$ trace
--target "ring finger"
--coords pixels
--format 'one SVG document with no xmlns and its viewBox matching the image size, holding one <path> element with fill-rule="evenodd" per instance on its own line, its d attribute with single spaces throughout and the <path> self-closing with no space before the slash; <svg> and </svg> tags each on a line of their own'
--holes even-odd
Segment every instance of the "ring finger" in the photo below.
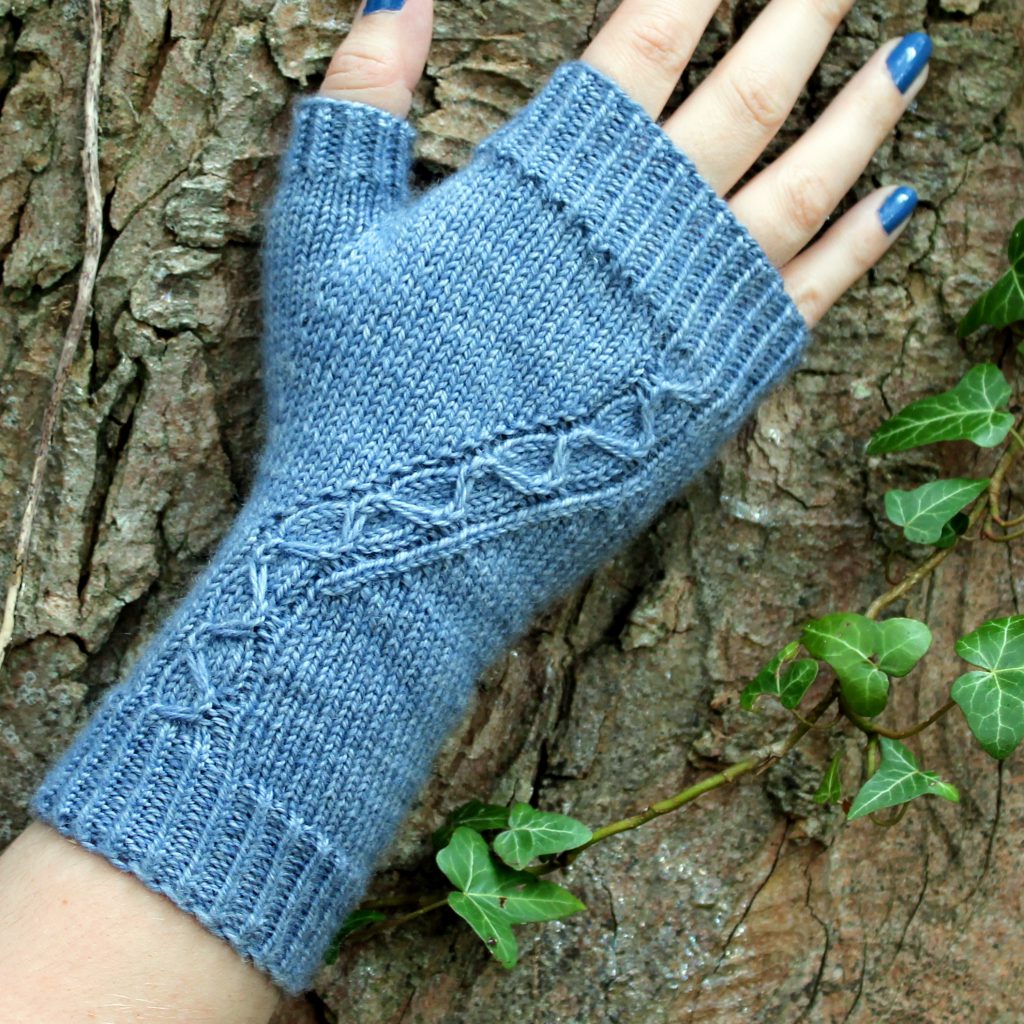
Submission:
<svg viewBox="0 0 1024 1024">
<path fill-rule="evenodd" d="M 731 197 L 729 204 L 739 221 L 744 223 L 775 265 L 782 266 L 808 243 L 858 178 L 927 78 L 927 60 L 932 48 L 927 35 L 918 32 L 884 44 L 847 84 L 808 131 L 782 155 Z"/>
</svg>

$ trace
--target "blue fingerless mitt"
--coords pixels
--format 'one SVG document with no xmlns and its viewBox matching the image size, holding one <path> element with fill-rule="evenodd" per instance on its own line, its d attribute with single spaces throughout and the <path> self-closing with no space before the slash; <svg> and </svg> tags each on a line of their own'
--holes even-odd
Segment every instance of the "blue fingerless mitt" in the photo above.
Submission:
<svg viewBox="0 0 1024 1024">
<path fill-rule="evenodd" d="M 251 494 L 218 551 L 120 685 L 111 690 L 33 798 L 32 813 L 173 900 L 292 993 L 307 988 L 339 923 L 357 905 L 445 739 L 464 714 L 476 678 L 549 602 L 568 591 L 653 520 L 802 356 L 807 327 L 763 251 L 653 119 L 613 81 L 581 61 L 562 63 L 535 98 L 475 149 L 467 166 L 413 199 L 407 181 L 415 131 L 406 122 L 365 104 L 310 96 L 297 101 L 263 250 L 264 357 L 268 436 Z"/>
</svg>

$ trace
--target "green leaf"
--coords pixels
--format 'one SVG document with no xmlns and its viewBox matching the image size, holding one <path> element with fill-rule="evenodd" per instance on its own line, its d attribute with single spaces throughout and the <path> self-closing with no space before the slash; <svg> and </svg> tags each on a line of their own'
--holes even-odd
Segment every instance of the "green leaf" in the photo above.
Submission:
<svg viewBox="0 0 1024 1024">
<path fill-rule="evenodd" d="M 835 804 L 840 802 L 842 798 L 840 773 L 841 753 L 837 752 L 831 760 L 828 768 L 824 774 L 818 789 L 812 799 L 821 804 Z"/>
<path fill-rule="evenodd" d="M 501 912 L 495 900 L 474 894 L 464 894 L 460 892 L 451 892 L 448 896 L 448 904 L 456 913 L 466 921 L 487 947 L 490 952 L 505 968 L 511 969 L 518 960 L 518 945 L 508 917 Z"/>
<path fill-rule="evenodd" d="M 924 622 L 910 618 L 895 617 L 878 622 L 878 638 L 876 650 L 878 657 L 878 667 L 888 675 L 902 677 L 909 673 L 931 646 L 932 636 L 930 629 Z"/>
<path fill-rule="evenodd" d="M 347 916 L 324 953 L 323 962 L 327 964 L 333 964 L 337 961 L 340 951 L 341 944 L 348 935 L 379 920 L 384 920 L 387 915 L 379 910 L 367 909 L 356 909 Z"/>
<path fill-rule="evenodd" d="M 448 842 L 455 828 L 463 824 L 480 832 L 488 829 L 499 830 L 508 827 L 509 808 L 503 805 L 489 804 L 473 799 L 453 810 L 448 816 L 445 823 L 431 834 L 435 849 L 443 848 Z"/>
<path fill-rule="evenodd" d="M 958 336 L 963 337 L 985 324 L 997 327 L 1003 327 L 1024 320 L 1024 220 L 1020 220 L 1012 232 L 1008 247 L 1009 269 L 1001 278 L 978 298 L 958 325 Z"/>
<path fill-rule="evenodd" d="M 517 802 L 512 807 L 508 823 L 509 827 L 493 839 L 492 845 L 496 853 L 509 865 L 518 869 L 525 868 L 534 858 L 575 848 L 591 838 L 592 832 L 586 825 L 571 817 L 557 813 L 540 811 L 523 802 Z"/>
<path fill-rule="evenodd" d="M 948 548 L 954 543 L 959 536 L 965 533 L 970 521 L 969 515 L 959 511 L 948 523 L 944 524 L 939 538 L 935 543 L 936 546 L 942 548 Z"/>
<path fill-rule="evenodd" d="M 587 908 L 571 892 L 554 883 L 538 879 L 533 873 L 515 870 L 496 860 L 479 832 L 467 826 L 459 826 L 454 831 L 448 845 L 437 853 L 435 858 L 439 867 L 459 891 L 449 893 L 448 903 L 473 929 L 500 963 L 509 969 L 517 962 L 518 948 L 511 925 L 516 923 L 551 920 L 567 916 Z"/>
<path fill-rule="evenodd" d="M 951 390 L 913 402 L 886 421 L 874 432 L 867 447 L 869 454 L 899 451 L 945 440 L 969 440 L 982 447 L 990 447 L 1004 441 L 1015 419 L 1005 408 L 1012 391 L 999 368 L 990 363 L 980 363 L 973 366 Z"/>
<path fill-rule="evenodd" d="M 993 757 L 1003 759 L 1015 749 L 1024 735 L 1024 616 L 1011 616 L 985 622 L 979 628 L 956 641 L 955 648 L 960 657 L 981 669 L 963 674 L 952 684 L 951 697 L 961 708 L 972 732 L 982 747 Z"/>
<path fill-rule="evenodd" d="M 799 641 L 793 641 L 775 656 L 744 689 L 740 696 L 740 706 L 751 711 L 757 697 L 762 694 L 770 694 L 776 696 L 785 708 L 792 709 L 797 707 L 817 675 L 818 663 L 811 659 L 799 659 L 780 671 L 783 661 L 792 658 L 799 647 Z"/>
<path fill-rule="evenodd" d="M 881 758 L 880 768 L 862 785 L 854 800 L 846 817 L 851 820 L 873 812 L 904 803 L 922 795 L 936 795 L 952 802 L 959 802 L 959 793 L 956 787 L 939 779 L 936 773 L 922 771 L 911 751 L 901 742 L 880 736 Z"/>
<path fill-rule="evenodd" d="M 888 491 L 884 497 L 885 510 L 890 520 L 897 525 L 903 526 L 906 538 L 914 543 L 934 544 L 942 537 L 943 529 L 956 514 L 986 489 L 989 483 L 988 478 L 980 479 L 954 478 L 934 481 L 908 491 L 896 490 Z"/>
<path fill-rule="evenodd" d="M 801 641 L 811 654 L 827 662 L 836 671 L 844 701 L 855 714 L 870 717 L 878 714 L 885 708 L 889 687 L 888 675 L 869 660 L 879 647 L 881 636 L 878 622 L 856 613 L 832 613 L 807 623 L 803 628 Z"/>
</svg>

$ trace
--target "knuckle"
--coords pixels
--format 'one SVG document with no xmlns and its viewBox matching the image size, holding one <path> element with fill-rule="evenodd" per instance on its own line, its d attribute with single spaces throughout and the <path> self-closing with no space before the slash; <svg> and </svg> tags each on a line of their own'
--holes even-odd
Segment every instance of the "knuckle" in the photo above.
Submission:
<svg viewBox="0 0 1024 1024">
<path fill-rule="evenodd" d="M 805 168 L 785 176 L 782 183 L 782 203 L 785 217 L 801 236 L 812 236 L 823 224 L 832 210 L 834 205 L 828 184 L 819 172 Z"/>
<path fill-rule="evenodd" d="M 729 79 L 741 112 L 767 131 L 775 132 L 783 124 L 788 112 L 788 105 L 784 88 L 777 74 L 762 68 L 747 67 Z"/>
<path fill-rule="evenodd" d="M 630 45 L 631 50 L 647 65 L 654 68 L 659 73 L 672 74 L 676 77 L 681 75 L 686 63 L 684 42 L 680 38 L 680 32 L 674 29 L 664 17 L 650 15 L 637 19 L 632 27 Z"/>
<path fill-rule="evenodd" d="M 853 108 L 851 121 L 856 120 L 851 129 L 865 134 L 865 141 L 870 140 L 875 147 L 881 144 L 906 110 L 907 96 L 894 86 L 892 75 L 884 63 L 879 67 L 876 57 L 875 65 L 867 64 L 849 81 L 844 90 L 852 98 L 848 101 Z"/>
<path fill-rule="evenodd" d="M 368 51 L 346 48 L 342 47 L 333 57 L 325 79 L 330 81 L 332 88 L 342 88 L 354 90 L 388 88 L 401 81 L 402 66 L 395 56 L 381 56 Z"/>
<path fill-rule="evenodd" d="M 805 0 L 812 13 L 816 15 L 828 25 L 838 25 L 845 17 L 852 5 L 852 0 Z"/>
<path fill-rule="evenodd" d="M 864 232 L 853 232 L 848 244 L 847 251 L 852 265 L 857 272 L 863 273 L 870 269 L 878 259 L 880 255 L 877 242 L 869 237 Z"/>
<path fill-rule="evenodd" d="M 819 321 L 829 307 L 829 301 L 820 283 L 809 277 L 805 277 L 798 281 L 787 281 L 785 287 L 793 302 L 810 327 Z"/>
</svg>

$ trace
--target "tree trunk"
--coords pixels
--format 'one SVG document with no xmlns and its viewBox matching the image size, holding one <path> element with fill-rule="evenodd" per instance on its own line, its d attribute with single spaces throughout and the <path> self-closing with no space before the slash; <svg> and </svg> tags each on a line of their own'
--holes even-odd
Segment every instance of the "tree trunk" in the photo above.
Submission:
<svg viewBox="0 0 1024 1024">
<path fill-rule="evenodd" d="M 1001 271 L 1009 229 L 1024 207 L 1024 37 L 1019 0 L 862 0 L 845 23 L 771 153 L 782 151 L 884 39 L 924 26 L 936 40 L 930 80 L 856 190 L 906 180 L 924 200 L 902 240 L 818 327 L 803 365 L 638 541 L 544 618 L 482 680 L 464 724 L 450 739 L 370 895 L 439 887 L 428 833 L 465 799 L 522 800 L 602 825 L 674 792 L 784 734 L 785 717 L 739 710 L 739 689 L 813 615 L 864 608 L 922 549 L 908 547 L 882 514 L 882 490 L 922 482 L 932 473 L 983 475 L 987 463 L 968 445 L 927 448 L 902 457 L 866 458 L 863 443 L 888 410 L 953 382 L 972 360 L 1001 357 L 991 340 L 958 344 L 954 324 L 976 294 Z M 209 556 L 247 492 L 262 436 L 257 243 L 294 92 L 315 87 L 352 11 L 327 0 L 105 0 L 100 118 L 104 240 L 91 327 L 76 351 L 61 403 L 0 688 L 0 843 L 24 827 L 29 794 L 108 685 L 116 683 Z M 520 965 L 506 972 L 462 922 L 446 911 L 351 948 L 322 975 L 317 996 L 285 1005 L 278 1021 L 417 1022 L 586 1022 L 1007 1021 L 1019 1019 L 1024 795 L 1013 788 L 1019 756 L 999 767 L 976 747 L 958 710 L 912 742 L 922 761 L 962 787 L 962 803 L 920 800 L 894 829 L 853 822 L 809 799 L 830 753 L 857 739 L 815 734 L 773 770 L 590 849 L 560 878 L 590 909 L 559 922 L 520 927 Z M 83 255 L 82 105 L 89 27 L 84 1 L 0 0 L 0 254 L 3 260 L 0 331 L 4 346 L 0 569 L 8 579 L 42 421 Z M 590 0 L 438 0 L 432 56 L 410 117 L 418 129 L 416 176 L 421 187 L 464 163 L 472 146 L 524 103 L 558 62 L 577 55 L 614 5 Z M 894 611 L 927 619 L 936 634 L 932 655 L 894 690 L 892 720 L 914 722 L 943 702 L 960 665 L 951 643 L 988 617 L 1013 613 L 1024 570 L 1018 547 L 978 543 L 958 549 L 927 586 Z M 761 5 L 723 4 L 673 102 L 704 75 Z"/>
</svg>

